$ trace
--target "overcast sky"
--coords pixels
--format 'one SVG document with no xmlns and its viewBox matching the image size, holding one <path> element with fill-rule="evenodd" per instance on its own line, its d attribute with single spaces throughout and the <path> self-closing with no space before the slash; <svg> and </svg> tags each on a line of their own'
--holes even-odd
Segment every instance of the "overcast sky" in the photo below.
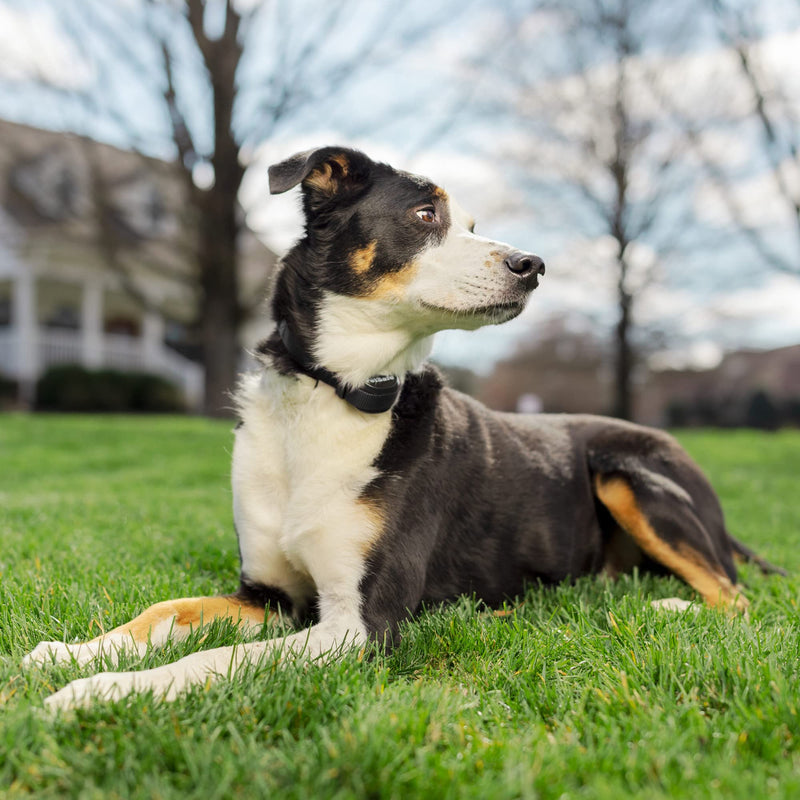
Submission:
<svg viewBox="0 0 800 800">
<path fill-rule="evenodd" d="M 436 18 L 437 28 L 417 46 L 407 42 L 402 51 L 393 52 L 380 69 L 370 71 L 318 114 L 301 114 L 255 150 L 241 196 L 250 224 L 275 251 L 283 252 L 301 231 L 297 192 L 271 197 L 267 192 L 266 167 L 294 152 L 321 144 L 340 143 L 360 147 L 373 157 L 429 176 L 444 186 L 478 219 L 478 232 L 540 254 L 548 264 L 548 272 L 525 313 L 511 324 L 467 334 L 449 333 L 440 337 L 435 354 L 442 360 L 487 370 L 493 361 L 506 355 L 519 342 L 535 338 L 538 321 L 550 315 L 568 315 L 578 325 L 609 327 L 614 317 L 612 274 L 584 268 L 607 257 L 608 237 L 577 237 L 568 220 L 550 221 L 540 199 L 525 192 L 499 151 L 506 152 L 515 134 L 501 121 L 478 116 L 472 105 L 500 90 L 489 67 L 474 71 L 466 95 L 462 81 L 467 54 L 483 53 L 502 40 L 504 24 L 490 0 L 474 0 L 449 21 L 427 3 L 408 0 L 403 13 L 412 21 Z M 662 364 L 677 363 L 689 355 L 697 364 L 714 362 L 722 347 L 783 345 L 800 341 L 800 279 L 754 269 L 754 253 L 734 240 L 717 248 L 717 257 L 726 259 L 716 275 L 725 276 L 723 287 L 694 279 L 662 285 L 641 297 L 640 322 L 680 319 L 680 345 L 659 357 Z M 44 0 L 0 0 L 0 116 L 44 126 L 68 125 L 118 144 L 114 130 L 58 108 L 51 95 L 32 90 L 24 81 L 33 71 L 66 88 L 82 87 L 93 80 L 92 70 L 67 39 Z M 740 131 L 720 130 L 714 146 L 718 155 L 741 173 L 737 190 L 747 201 L 751 224 L 772 226 L 776 243 L 789 236 L 775 203 L 769 174 L 749 162 L 750 150 Z M 779 75 L 800 109 L 800 35 L 780 0 L 772 0 L 766 32 L 758 53 L 764 64 Z M 710 40 L 686 54 L 653 53 L 668 68 L 681 58 L 681 74 L 693 76 L 685 94 L 707 97 L 708 81 L 719 81 L 730 55 Z M 726 211 L 711 182 L 699 183 L 692 198 L 697 218 L 709 226 L 724 225 Z M 365 10 L 339 32 L 338 48 L 356 47 L 361 30 L 368 30 L 378 4 L 352 0 L 352 8 Z M 525 22 L 531 45 L 552 41 L 546 16 Z M 157 114 L 132 86 L 130 103 L 157 128 Z M 692 275 L 700 276 L 712 268 L 715 253 L 698 252 Z M 295 2 L 290 13 L 305 14 L 314 4 Z M 409 109 L 403 98 L 423 97 L 418 109 Z M 564 85 L 553 82 L 554 93 Z M 643 247 L 641 259 L 651 257 Z M 135 0 L 116 0 L 130 6 Z M 395 113 L 398 102 L 404 113 Z"/>
</svg>

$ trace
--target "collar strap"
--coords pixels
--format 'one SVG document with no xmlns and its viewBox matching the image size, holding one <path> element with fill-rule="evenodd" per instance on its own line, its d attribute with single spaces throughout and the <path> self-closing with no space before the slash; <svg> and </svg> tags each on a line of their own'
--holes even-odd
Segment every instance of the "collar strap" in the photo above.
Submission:
<svg viewBox="0 0 800 800">
<path fill-rule="evenodd" d="M 337 395 L 358 410 L 366 413 L 375 414 L 389 411 L 397 400 L 401 389 L 401 383 L 396 375 L 378 375 L 370 377 L 365 384 L 352 388 L 342 384 L 334 373 L 322 367 L 315 367 L 299 342 L 291 332 L 286 321 L 282 319 L 278 325 L 278 333 L 289 354 L 305 374 L 334 388 Z"/>
</svg>

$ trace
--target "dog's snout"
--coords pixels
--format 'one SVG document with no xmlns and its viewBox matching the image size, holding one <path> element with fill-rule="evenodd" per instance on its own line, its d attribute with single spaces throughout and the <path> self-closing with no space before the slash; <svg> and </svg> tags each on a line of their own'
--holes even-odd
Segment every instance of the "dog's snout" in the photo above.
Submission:
<svg viewBox="0 0 800 800">
<path fill-rule="evenodd" d="M 541 258 L 535 255 L 518 251 L 514 251 L 505 258 L 504 263 L 509 270 L 515 274 L 524 278 L 533 275 L 545 275 L 545 265 Z"/>
</svg>

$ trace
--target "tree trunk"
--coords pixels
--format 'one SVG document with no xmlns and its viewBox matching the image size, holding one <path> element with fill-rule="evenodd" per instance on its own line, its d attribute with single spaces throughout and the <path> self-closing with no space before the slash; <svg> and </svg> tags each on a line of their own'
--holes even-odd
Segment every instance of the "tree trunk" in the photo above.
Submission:
<svg viewBox="0 0 800 800">
<path fill-rule="evenodd" d="M 238 243 L 238 192 L 245 172 L 239 161 L 239 147 L 233 132 L 233 109 L 237 94 L 236 75 L 242 52 L 242 45 L 238 38 L 241 17 L 230 0 L 225 1 L 225 27 L 219 38 L 209 38 L 204 27 L 205 1 L 188 0 L 187 11 L 194 38 L 207 68 L 213 109 L 214 143 L 210 161 L 214 170 L 214 184 L 205 193 L 195 189 L 198 209 L 198 256 L 202 294 L 200 312 L 200 325 L 205 373 L 204 412 L 210 416 L 229 416 L 233 413 L 230 393 L 236 381 L 240 353 L 238 335 L 243 313 L 239 298 Z"/>
<path fill-rule="evenodd" d="M 205 374 L 204 414 L 211 416 L 232 416 L 230 392 L 235 386 L 240 357 L 239 330 L 241 315 L 239 292 L 237 243 L 239 228 L 236 218 L 236 192 L 231 195 L 217 185 L 214 192 L 207 195 L 201 208 L 198 253 L 202 290 L 200 312 L 200 326 Z"/>
<path fill-rule="evenodd" d="M 618 303 L 620 314 L 615 330 L 615 360 L 614 393 L 612 411 L 613 416 L 630 421 L 633 417 L 632 378 L 633 364 L 633 356 L 630 338 L 632 322 L 631 316 L 632 298 L 621 286 L 619 292 Z"/>
</svg>

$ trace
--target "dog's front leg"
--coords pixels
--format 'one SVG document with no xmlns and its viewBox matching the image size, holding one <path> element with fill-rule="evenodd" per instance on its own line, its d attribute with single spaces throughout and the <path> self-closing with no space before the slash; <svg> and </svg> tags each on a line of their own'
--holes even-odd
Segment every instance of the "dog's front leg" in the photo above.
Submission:
<svg viewBox="0 0 800 800">
<path fill-rule="evenodd" d="M 194 653 L 170 664 L 144 671 L 118 672 L 106 672 L 74 681 L 45 700 L 45 705 L 52 710 L 63 709 L 90 704 L 94 700 L 116 700 L 135 692 L 152 692 L 155 698 L 172 700 L 189 687 L 231 676 L 244 665 L 257 663 L 265 657 L 299 657 L 323 660 L 337 657 L 353 647 L 362 644 L 366 638 L 360 619 L 347 620 L 338 615 L 334 620 L 324 620 L 304 631 L 282 638 L 225 647 Z"/>
<path fill-rule="evenodd" d="M 232 675 L 244 665 L 256 663 L 264 657 L 298 657 L 317 659 L 336 657 L 347 650 L 366 641 L 366 630 L 360 613 L 361 601 L 359 586 L 361 570 L 352 568 L 353 563 L 344 557 L 341 562 L 346 565 L 342 571 L 328 568 L 327 579 L 318 597 L 320 622 L 308 629 L 289 636 L 194 653 L 170 664 L 148 670 L 129 672 L 107 672 L 76 680 L 45 700 L 47 707 L 54 710 L 89 704 L 94 699 L 115 700 L 132 693 L 152 691 L 155 697 L 172 700 L 189 687 Z"/>
<path fill-rule="evenodd" d="M 170 641 L 180 641 L 188 637 L 191 632 L 210 623 L 216 618 L 226 618 L 246 630 L 257 631 L 265 620 L 265 610 L 233 596 L 185 598 L 158 602 L 129 622 L 89 641 L 80 643 L 40 642 L 22 661 L 24 667 L 39 666 L 50 663 L 69 663 L 86 664 L 99 656 L 110 657 L 115 663 L 123 652 L 144 655 L 148 646 L 159 647 Z"/>
<path fill-rule="evenodd" d="M 117 700 L 135 692 L 151 691 L 156 698 L 173 699 L 183 690 L 194 684 L 201 684 L 233 672 L 248 659 L 257 658 L 264 652 L 266 641 L 244 645 L 218 648 L 191 654 L 171 664 L 143 671 L 116 672 L 105 672 L 75 680 L 45 700 L 45 705 L 50 711 L 88 705 L 95 700 Z"/>
</svg>

